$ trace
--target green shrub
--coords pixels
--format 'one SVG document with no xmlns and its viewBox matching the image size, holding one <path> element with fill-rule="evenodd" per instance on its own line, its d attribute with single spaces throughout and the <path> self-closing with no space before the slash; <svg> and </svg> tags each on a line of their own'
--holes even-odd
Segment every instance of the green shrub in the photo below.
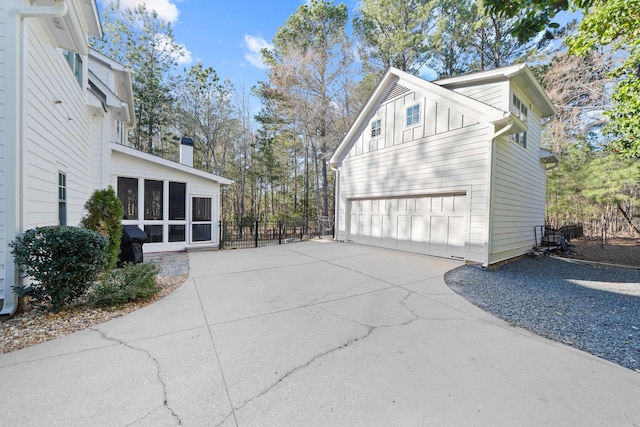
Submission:
<svg viewBox="0 0 640 427">
<path fill-rule="evenodd" d="M 90 230 L 97 231 L 108 239 L 108 250 L 109 268 L 115 267 L 119 257 L 121 240 L 122 234 L 121 221 L 123 214 L 123 207 L 113 188 L 110 185 L 107 189 L 97 190 L 93 193 L 90 199 L 86 202 L 85 207 L 87 214 L 81 219 L 81 225 Z"/>
<path fill-rule="evenodd" d="M 17 286 L 13 290 L 20 296 L 28 296 L 42 304 L 50 304 L 53 311 L 58 311 L 76 299 L 84 295 L 107 264 L 106 248 L 107 240 L 97 232 L 76 227 L 64 226 L 47 226 L 28 230 L 9 244 L 16 264 L 23 272 L 35 280 L 29 287 Z"/>
<path fill-rule="evenodd" d="M 159 267 L 152 264 L 126 264 L 121 268 L 112 270 L 106 273 L 100 282 L 96 283 L 92 294 L 91 299 L 97 306 L 119 306 L 138 299 L 147 299 L 157 294 L 161 290 L 157 283 L 156 277 L 160 270 Z"/>
</svg>

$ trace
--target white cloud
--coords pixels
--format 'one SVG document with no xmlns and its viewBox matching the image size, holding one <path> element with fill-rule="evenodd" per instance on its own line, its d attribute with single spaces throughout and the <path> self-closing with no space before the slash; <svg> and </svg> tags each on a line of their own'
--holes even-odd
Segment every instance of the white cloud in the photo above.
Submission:
<svg viewBox="0 0 640 427">
<path fill-rule="evenodd" d="M 174 1 L 168 0 L 120 0 L 120 7 L 121 9 L 137 7 L 140 4 L 145 4 L 148 10 L 155 10 L 157 13 L 159 18 L 165 21 L 174 24 L 178 19 L 179 15 L 179 11 Z M 101 0 L 101 4 L 108 4 L 111 0 Z"/>
<path fill-rule="evenodd" d="M 188 50 L 187 50 L 185 45 L 178 43 L 174 41 L 177 46 L 177 51 L 172 55 L 179 65 L 185 65 L 189 64 L 193 62 L 192 53 Z M 158 50 L 164 50 L 167 45 L 167 38 L 164 34 L 159 34 L 156 39 L 158 44 Z"/>
<path fill-rule="evenodd" d="M 254 66 L 263 69 L 267 67 L 263 64 L 261 50 L 266 48 L 267 49 L 273 48 L 273 45 L 268 42 L 263 38 L 259 36 L 253 36 L 245 33 L 244 39 L 246 51 L 244 57 L 250 64 Z"/>
<path fill-rule="evenodd" d="M 193 61 L 192 53 L 188 50 L 186 49 L 185 45 L 181 44 L 177 44 L 179 45 L 179 49 L 182 51 L 183 55 L 176 59 L 179 65 L 184 65 L 191 64 Z"/>
</svg>

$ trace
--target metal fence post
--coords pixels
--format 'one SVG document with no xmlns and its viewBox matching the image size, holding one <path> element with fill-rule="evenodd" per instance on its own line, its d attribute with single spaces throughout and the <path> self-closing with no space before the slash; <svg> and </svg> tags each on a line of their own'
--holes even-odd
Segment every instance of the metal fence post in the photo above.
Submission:
<svg viewBox="0 0 640 427">
<path fill-rule="evenodd" d="M 218 225 L 219 227 L 219 249 L 223 249 L 223 224 L 222 220 L 220 220 Z"/>
<path fill-rule="evenodd" d="M 282 243 L 282 232 L 283 222 L 281 219 L 278 223 L 278 244 L 281 245 Z"/>
<path fill-rule="evenodd" d="M 255 221 L 255 245 L 256 249 L 258 247 L 259 231 L 258 232 L 259 222 L 257 221 Z"/>
</svg>

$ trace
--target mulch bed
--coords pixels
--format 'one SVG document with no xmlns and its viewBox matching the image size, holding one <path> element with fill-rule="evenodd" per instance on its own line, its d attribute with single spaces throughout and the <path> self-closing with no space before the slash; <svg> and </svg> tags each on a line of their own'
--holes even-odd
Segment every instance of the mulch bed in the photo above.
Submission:
<svg viewBox="0 0 640 427">
<path fill-rule="evenodd" d="M 141 301 L 135 301 L 120 307 L 104 308 L 95 307 L 90 305 L 74 305 L 55 313 L 49 313 L 35 306 L 22 307 L 17 313 L 10 317 L 0 319 L 0 354 L 13 351 L 64 336 L 93 326 L 124 315 L 159 300 L 170 293 L 183 284 L 188 276 L 178 276 L 174 277 L 158 277 L 158 281 L 161 291 L 152 298 Z"/>
</svg>

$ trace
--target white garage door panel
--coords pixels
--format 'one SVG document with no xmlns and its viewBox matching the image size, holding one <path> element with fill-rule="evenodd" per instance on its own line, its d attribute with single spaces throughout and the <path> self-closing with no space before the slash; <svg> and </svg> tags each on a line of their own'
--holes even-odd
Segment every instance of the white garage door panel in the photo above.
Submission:
<svg viewBox="0 0 640 427">
<path fill-rule="evenodd" d="M 465 215 L 466 195 L 433 196 L 398 198 L 353 200 L 350 204 L 350 217 L 351 221 L 349 239 L 354 242 L 446 257 L 464 257 L 465 238 L 467 234 Z"/>
</svg>

